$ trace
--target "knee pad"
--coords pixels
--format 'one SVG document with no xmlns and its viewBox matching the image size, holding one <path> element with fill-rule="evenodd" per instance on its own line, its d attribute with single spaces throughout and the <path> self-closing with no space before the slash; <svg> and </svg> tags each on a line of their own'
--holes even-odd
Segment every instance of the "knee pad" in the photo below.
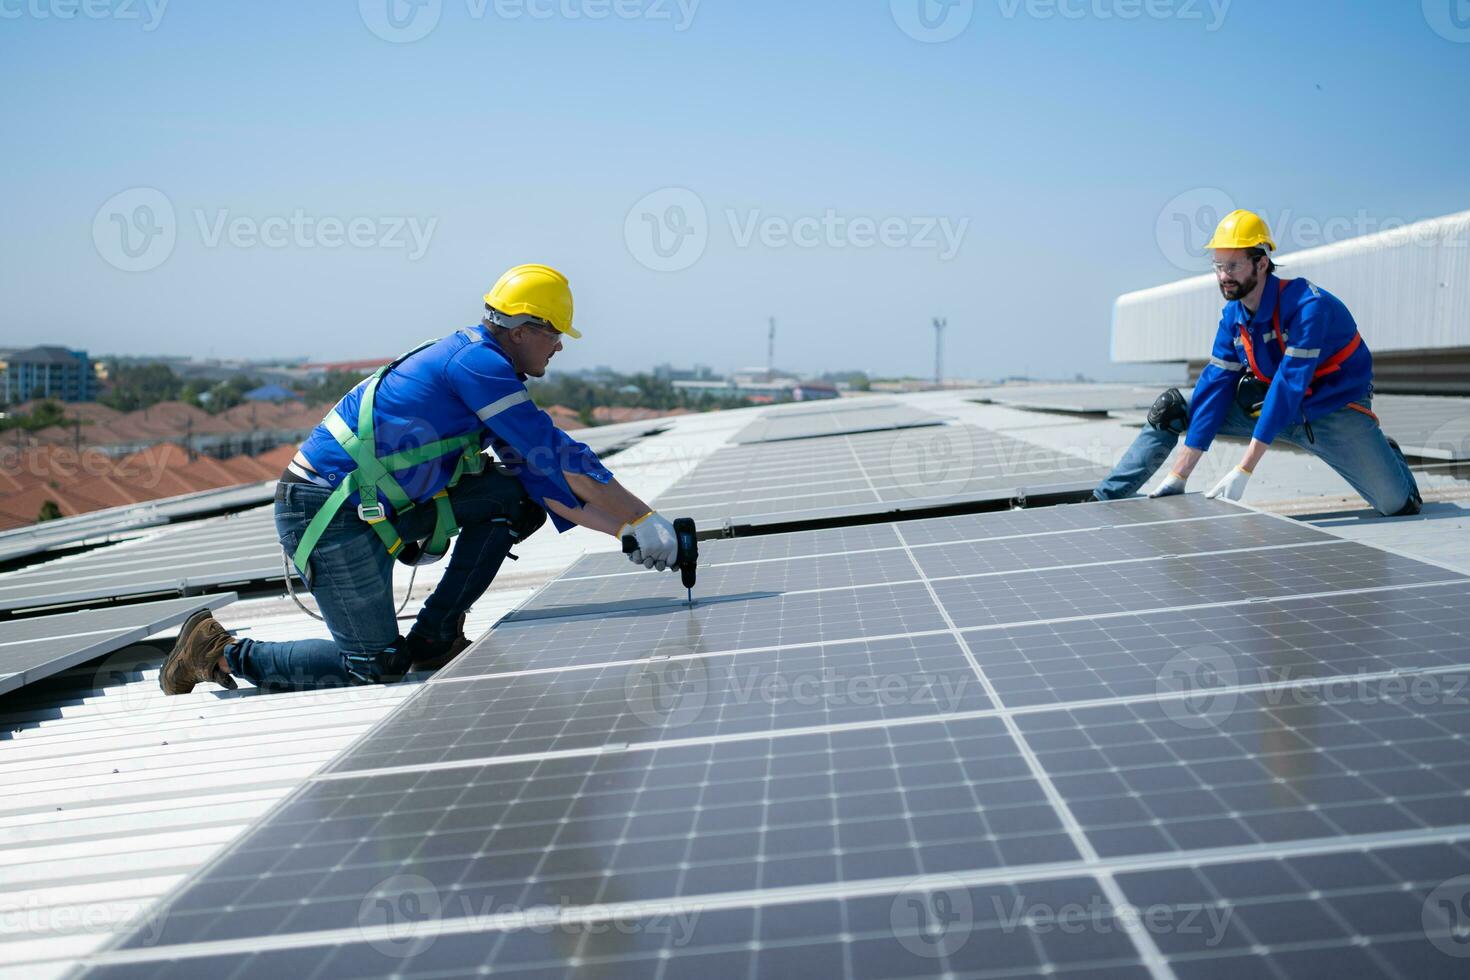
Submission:
<svg viewBox="0 0 1470 980">
<path fill-rule="evenodd" d="M 546 510 L 528 496 L 523 496 L 514 512 L 510 516 L 511 527 L 517 536 L 517 540 L 525 540 L 543 526 L 547 519 Z"/>
<path fill-rule="evenodd" d="M 1151 427 L 1176 434 L 1181 434 L 1187 429 L 1189 416 L 1187 401 L 1177 388 L 1170 388 L 1161 394 L 1149 409 L 1147 420 Z"/>
<path fill-rule="evenodd" d="M 376 684 L 397 683 L 407 671 L 411 662 L 412 651 L 406 637 L 400 634 L 384 649 L 372 655 L 347 655 L 347 668 L 351 681 L 357 684 Z"/>
</svg>

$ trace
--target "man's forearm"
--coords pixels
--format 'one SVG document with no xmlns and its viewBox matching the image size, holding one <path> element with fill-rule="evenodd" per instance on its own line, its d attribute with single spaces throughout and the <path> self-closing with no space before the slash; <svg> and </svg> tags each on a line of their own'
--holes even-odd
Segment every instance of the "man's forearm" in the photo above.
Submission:
<svg viewBox="0 0 1470 980">
<path fill-rule="evenodd" d="M 1172 472 L 1183 478 L 1187 478 L 1196 466 L 1204 453 L 1200 450 L 1186 446 L 1181 448 L 1176 459 Z"/>
<path fill-rule="evenodd" d="M 1256 439 L 1252 439 L 1239 465 L 1241 469 L 1248 473 L 1253 473 L 1256 467 L 1269 448 L 1269 444 Z"/>
<path fill-rule="evenodd" d="M 616 522 L 611 528 L 595 527 L 613 535 L 623 525 L 637 520 L 652 510 L 647 504 L 630 492 L 615 479 L 611 479 L 605 484 L 581 474 L 566 472 L 565 477 L 573 493 L 588 506 L 580 509 L 584 511 L 590 509 L 599 513 L 605 520 Z M 567 514 L 561 515 L 589 527 L 594 526 Z"/>
<path fill-rule="evenodd" d="M 547 508 L 557 515 L 575 524 L 614 536 L 625 522 L 621 522 L 594 506 L 587 504 L 579 508 L 570 508 L 555 500 L 547 499 L 543 501 Z"/>
</svg>

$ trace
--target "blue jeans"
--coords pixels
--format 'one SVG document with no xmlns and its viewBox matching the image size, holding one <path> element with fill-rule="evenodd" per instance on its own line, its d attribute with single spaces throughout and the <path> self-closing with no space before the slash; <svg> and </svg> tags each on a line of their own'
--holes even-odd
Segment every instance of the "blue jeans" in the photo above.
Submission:
<svg viewBox="0 0 1470 980">
<path fill-rule="evenodd" d="M 1346 406 L 1311 423 L 1312 439 L 1308 438 L 1305 425 L 1300 422 L 1282 431 L 1278 437 L 1322 459 L 1354 488 L 1378 513 L 1391 516 L 1420 494 L 1415 480 L 1401 452 L 1390 444 L 1374 418 Z M 1180 435 L 1146 424 L 1134 442 L 1093 495 L 1102 501 L 1134 495 L 1165 462 L 1179 441 Z M 1234 402 L 1218 434 L 1251 439 L 1256 423 Z M 1371 397 L 1356 403 L 1371 410 Z"/>
<path fill-rule="evenodd" d="M 357 516 L 355 508 L 344 505 L 330 521 L 308 559 L 308 583 L 333 638 L 270 642 L 240 639 L 226 648 L 225 657 L 232 672 L 267 690 L 294 690 L 392 681 L 406 672 L 416 655 L 445 650 L 459 635 L 462 614 L 486 591 L 513 544 L 534 532 L 545 520 L 545 512 L 528 497 L 517 479 L 490 466 L 481 474 L 464 477 L 448 496 L 461 531 L 453 541 L 445 574 L 420 611 L 408 638 L 399 635 L 392 589 L 393 562 L 376 533 Z M 293 554 L 307 526 L 331 492 L 308 483 L 280 483 L 276 492 L 275 517 L 279 540 L 288 554 Z M 394 527 L 405 541 L 428 538 L 435 523 L 435 507 L 424 503 L 394 517 Z"/>
</svg>

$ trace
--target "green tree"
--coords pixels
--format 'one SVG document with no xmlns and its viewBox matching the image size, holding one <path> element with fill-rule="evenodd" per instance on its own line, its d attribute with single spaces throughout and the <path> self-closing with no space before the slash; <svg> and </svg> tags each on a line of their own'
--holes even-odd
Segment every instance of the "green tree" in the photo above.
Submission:
<svg viewBox="0 0 1470 980">
<path fill-rule="evenodd" d="M 113 363 L 109 366 L 111 386 L 108 392 L 99 399 L 101 403 L 117 410 L 127 412 L 149 407 L 160 402 L 178 399 L 183 387 L 182 381 L 167 364 L 153 363 L 133 365 Z"/>
<path fill-rule="evenodd" d="M 43 503 L 40 509 L 37 520 L 39 522 L 45 522 L 59 519 L 64 516 L 61 511 L 57 503 L 53 500 L 47 499 Z"/>
</svg>

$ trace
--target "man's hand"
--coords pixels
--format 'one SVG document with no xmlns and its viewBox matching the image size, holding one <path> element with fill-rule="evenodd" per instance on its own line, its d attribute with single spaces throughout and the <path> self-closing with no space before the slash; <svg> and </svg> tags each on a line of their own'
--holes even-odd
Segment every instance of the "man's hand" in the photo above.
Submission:
<svg viewBox="0 0 1470 980">
<path fill-rule="evenodd" d="M 678 549 L 677 537 L 671 523 L 655 512 L 651 511 L 642 517 L 621 527 L 618 533 L 619 540 L 626 536 L 632 536 L 637 544 L 637 549 L 628 555 L 630 560 L 647 568 L 663 571 L 677 563 Z"/>
<path fill-rule="evenodd" d="M 1211 499 L 1224 499 L 1230 501 L 1239 501 L 1243 496 L 1247 484 L 1252 472 L 1241 467 L 1237 466 L 1221 479 L 1206 496 Z"/>
<path fill-rule="evenodd" d="M 1181 494 L 1185 492 L 1188 477 L 1172 470 L 1149 494 L 1149 498 L 1157 498 Z"/>
</svg>

